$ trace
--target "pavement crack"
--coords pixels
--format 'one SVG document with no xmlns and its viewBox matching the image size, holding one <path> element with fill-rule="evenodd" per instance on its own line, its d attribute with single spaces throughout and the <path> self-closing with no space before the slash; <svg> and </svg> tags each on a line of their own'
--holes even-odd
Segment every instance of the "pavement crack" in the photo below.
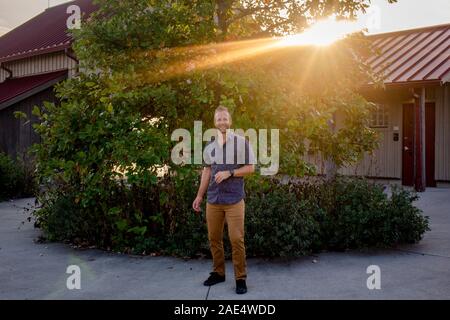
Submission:
<svg viewBox="0 0 450 320">
<path fill-rule="evenodd" d="M 207 292 L 205 299 L 206 300 L 208 300 L 209 293 L 211 288 L 211 286 L 209 286 Z"/>
<path fill-rule="evenodd" d="M 445 258 L 450 259 L 450 257 L 448 256 L 447 256 L 436 254 L 425 253 L 414 251 L 402 249 L 391 249 L 393 250 L 403 252 L 419 255 L 429 256 Z"/>
</svg>

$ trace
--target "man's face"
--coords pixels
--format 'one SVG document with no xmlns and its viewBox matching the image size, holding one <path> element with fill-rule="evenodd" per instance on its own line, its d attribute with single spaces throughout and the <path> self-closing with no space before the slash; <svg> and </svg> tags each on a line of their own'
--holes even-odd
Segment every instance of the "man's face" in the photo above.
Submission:
<svg viewBox="0 0 450 320">
<path fill-rule="evenodd" d="M 215 127 L 222 133 L 226 133 L 226 130 L 230 128 L 231 126 L 231 119 L 229 113 L 226 111 L 220 111 L 215 113 L 214 121 L 215 123 Z"/>
</svg>

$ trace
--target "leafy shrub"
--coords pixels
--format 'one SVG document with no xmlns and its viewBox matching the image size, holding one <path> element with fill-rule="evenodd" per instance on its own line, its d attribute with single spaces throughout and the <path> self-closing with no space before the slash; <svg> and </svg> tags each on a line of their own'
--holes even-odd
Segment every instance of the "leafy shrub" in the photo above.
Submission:
<svg viewBox="0 0 450 320">
<path fill-rule="evenodd" d="M 336 249 L 357 248 L 371 246 L 377 246 L 385 244 L 384 239 L 386 235 L 385 224 L 387 222 L 386 211 L 388 200 L 381 185 L 370 183 L 363 179 L 351 179 L 341 178 L 336 181 L 330 190 L 326 190 L 325 195 L 332 197 L 333 206 L 329 208 L 323 224 L 325 241 L 331 249 Z"/>
<path fill-rule="evenodd" d="M 0 152 L 0 201 L 10 198 L 31 196 L 34 194 L 36 187 L 34 180 L 34 165 L 31 161 L 18 158 L 15 162 L 10 156 Z"/>
<path fill-rule="evenodd" d="M 84 205 L 79 197 L 80 191 L 69 189 L 63 184 L 51 192 L 47 191 L 38 198 L 42 208 L 35 212 L 38 224 L 45 232 L 48 239 L 52 241 L 66 240 L 77 245 L 92 245 L 102 248 L 123 252 L 139 254 L 153 252 L 186 256 L 195 255 L 203 246 L 204 250 L 208 250 L 206 229 L 203 217 L 193 214 L 191 207 L 192 199 L 195 195 L 198 184 L 197 173 L 188 171 L 184 172 L 180 171 L 178 175 L 161 177 L 154 183 L 144 188 L 135 184 L 129 184 L 122 181 L 110 186 L 110 190 L 105 190 L 107 184 L 103 185 L 102 193 L 95 205 Z"/>
<path fill-rule="evenodd" d="M 330 250 L 376 247 L 388 247 L 403 243 L 413 243 L 419 241 L 428 229 L 428 217 L 423 217 L 421 211 L 412 204 L 418 198 L 414 192 L 395 187 L 390 198 L 384 191 L 384 187 L 364 179 L 339 177 L 333 183 L 318 179 L 285 182 L 272 178 L 252 177 L 246 180 L 246 250 L 248 256 L 285 257 L 294 257 L 325 249 Z M 141 189 L 138 185 L 117 184 L 116 189 L 105 193 L 111 195 L 92 206 L 81 208 L 80 203 L 74 196 L 57 195 L 54 202 L 47 201 L 45 206 L 35 214 L 50 240 L 67 240 L 80 244 L 88 244 L 123 252 L 146 254 L 153 252 L 193 257 L 199 254 L 210 254 L 204 215 L 196 215 L 190 208 L 199 184 L 198 172 L 186 170 L 171 176 L 160 177 L 156 183 Z M 226 255 L 230 256 L 230 247 L 226 238 L 225 243 Z"/>
<path fill-rule="evenodd" d="M 78 206 L 74 205 L 74 199 L 69 196 L 65 196 L 61 195 L 61 197 L 55 198 L 55 201 L 36 212 L 36 217 L 38 218 L 37 225 L 44 230 L 49 240 L 53 241 L 64 240 L 71 241 L 78 238 L 83 238 L 85 233 L 89 227 L 89 220 L 85 220 L 82 211 Z"/>
<path fill-rule="evenodd" d="M 17 188 L 16 184 L 17 180 L 17 172 L 16 167 L 13 162 L 11 158 L 1 152 L 0 154 L 0 200 L 6 199 L 16 193 Z"/>
<path fill-rule="evenodd" d="M 418 242 L 428 227 L 428 218 L 422 216 L 421 211 L 412 204 L 419 197 L 414 193 L 394 186 L 390 199 L 384 191 L 384 186 L 367 180 L 363 178 L 356 178 L 340 177 L 331 185 L 322 185 L 321 200 L 333 204 L 328 206 L 324 221 L 322 223 L 322 240 L 329 249 L 341 250 L 351 248 L 376 247 L 387 247 L 406 242 Z"/>
<path fill-rule="evenodd" d="M 321 209 L 311 201 L 303 199 L 297 199 L 295 193 L 289 190 L 293 186 L 285 186 L 268 181 L 262 184 L 257 180 L 249 182 L 247 188 L 246 211 L 246 245 L 247 255 L 254 255 L 289 257 L 304 255 L 310 253 L 312 247 L 319 237 L 320 229 L 317 218 L 321 213 Z"/>
<path fill-rule="evenodd" d="M 386 212 L 386 223 L 385 228 L 390 232 L 386 232 L 388 236 L 384 242 L 387 245 L 406 243 L 416 243 L 420 241 L 424 233 L 430 230 L 429 225 L 429 217 L 424 217 L 420 209 L 411 204 L 418 199 L 417 194 L 409 192 L 400 188 L 394 188 Z"/>
</svg>

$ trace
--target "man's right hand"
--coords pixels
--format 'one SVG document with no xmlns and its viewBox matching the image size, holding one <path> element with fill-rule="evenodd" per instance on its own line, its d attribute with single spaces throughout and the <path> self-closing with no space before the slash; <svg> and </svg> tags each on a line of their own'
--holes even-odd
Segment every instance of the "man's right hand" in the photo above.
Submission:
<svg viewBox="0 0 450 320">
<path fill-rule="evenodd" d="M 200 207 L 203 200 L 203 197 L 197 196 L 193 202 L 192 206 L 195 212 L 199 213 L 201 210 L 201 208 Z"/>
</svg>

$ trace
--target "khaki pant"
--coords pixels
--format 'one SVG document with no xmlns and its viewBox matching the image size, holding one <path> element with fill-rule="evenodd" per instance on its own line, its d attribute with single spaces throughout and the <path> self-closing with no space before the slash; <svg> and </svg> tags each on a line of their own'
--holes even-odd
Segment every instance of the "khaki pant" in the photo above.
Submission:
<svg viewBox="0 0 450 320">
<path fill-rule="evenodd" d="M 243 199 L 239 202 L 231 205 L 213 204 L 207 203 L 206 210 L 206 215 L 210 247 L 213 259 L 213 272 L 216 272 L 221 275 L 225 275 L 225 263 L 223 243 L 223 234 L 225 220 L 228 226 L 228 232 L 232 248 L 232 259 L 234 267 L 235 280 L 246 279 L 246 261 L 244 239 L 244 227 L 245 203 Z"/>
</svg>

